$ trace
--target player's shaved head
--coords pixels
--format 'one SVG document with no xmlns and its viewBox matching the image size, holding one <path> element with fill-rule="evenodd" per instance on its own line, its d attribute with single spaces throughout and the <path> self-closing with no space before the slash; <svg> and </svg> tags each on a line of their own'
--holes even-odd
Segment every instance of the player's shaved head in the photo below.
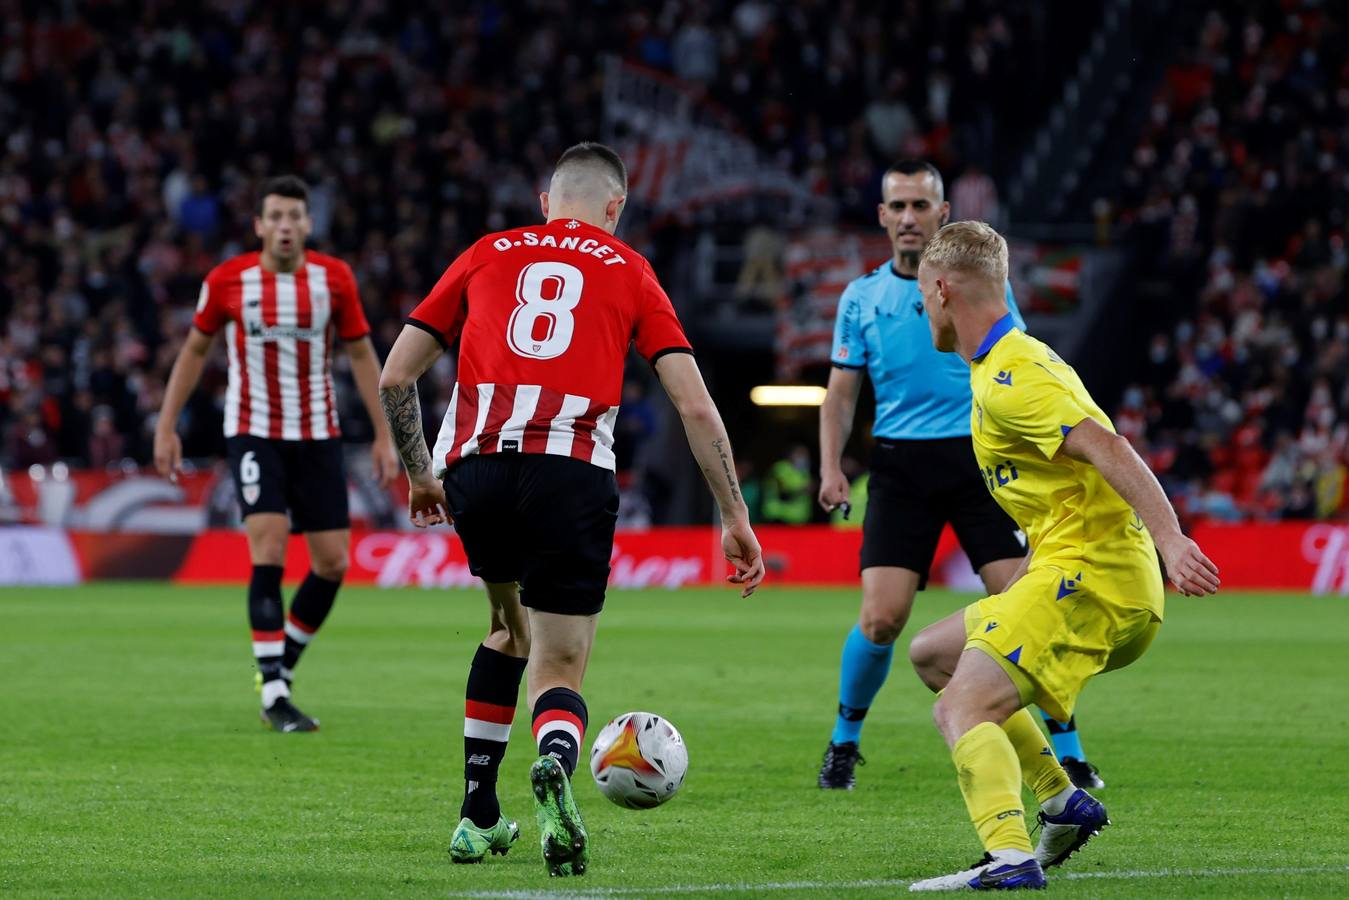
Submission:
<svg viewBox="0 0 1349 900">
<path fill-rule="evenodd" d="M 608 199 L 613 196 L 627 194 L 627 176 L 626 167 L 617 153 L 607 146 L 596 142 L 582 142 L 567 149 L 558 160 L 550 184 L 550 193 L 559 201 Z"/>
<path fill-rule="evenodd" d="M 1008 249 L 1005 239 L 994 229 L 985 223 L 976 221 L 962 221 L 946 225 L 938 230 L 921 255 L 920 266 L 930 267 L 948 272 L 973 276 L 988 280 L 1000 286 L 1006 281 L 1008 268 Z"/>
<path fill-rule="evenodd" d="M 545 218 L 549 221 L 559 218 L 575 218 L 614 233 L 626 201 L 627 189 L 626 167 L 617 153 L 607 146 L 594 142 L 582 142 L 567 149 L 558 160 L 547 191 L 539 196 Z"/>
</svg>

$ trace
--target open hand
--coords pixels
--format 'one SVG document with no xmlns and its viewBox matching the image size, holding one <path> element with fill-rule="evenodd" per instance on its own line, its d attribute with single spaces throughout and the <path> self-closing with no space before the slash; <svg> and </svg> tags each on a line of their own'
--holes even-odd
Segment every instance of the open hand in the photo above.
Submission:
<svg viewBox="0 0 1349 900">
<path fill-rule="evenodd" d="M 722 544 L 725 557 L 737 570 L 726 578 L 729 583 L 743 585 L 742 597 L 749 597 L 765 577 L 765 569 L 760 545 L 747 521 L 724 523 Z"/>
<path fill-rule="evenodd" d="M 1183 596 L 1215 594 L 1220 584 L 1219 569 L 1202 551 L 1194 541 L 1180 533 L 1158 544 L 1169 579 Z"/>
<path fill-rule="evenodd" d="M 419 529 L 442 523 L 448 524 L 452 521 L 443 487 L 439 481 L 429 477 L 424 480 L 411 482 L 409 490 L 409 520 Z"/>
</svg>

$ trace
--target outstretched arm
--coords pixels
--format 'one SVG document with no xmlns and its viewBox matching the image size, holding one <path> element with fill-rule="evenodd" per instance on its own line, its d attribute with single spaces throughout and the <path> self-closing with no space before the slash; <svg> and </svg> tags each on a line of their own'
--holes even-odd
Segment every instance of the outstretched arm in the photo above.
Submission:
<svg viewBox="0 0 1349 900">
<path fill-rule="evenodd" d="M 214 335 L 204 333 L 194 326 L 189 332 L 172 369 L 166 388 L 154 435 L 154 463 L 160 476 L 175 482 L 182 469 L 182 445 L 176 430 L 177 421 L 187 400 L 199 382 L 214 340 Z"/>
<path fill-rule="evenodd" d="M 409 512 L 411 521 L 419 527 L 450 521 L 443 489 L 432 474 L 432 462 L 423 431 L 417 380 L 442 353 L 442 347 L 430 334 L 416 327 L 405 326 L 391 350 L 378 380 L 378 391 L 384 420 L 387 424 L 393 444 L 404 463 L 410 483 Z"/>
<path fill-rule="evenodd" d="M 1125 438 L 1108 430 L 1088 417 L 1071 429 L 1063 440 L 1061 451 L 1072 458 L 1095 466 L 1110 485 L 1135 511 L 1151 534 L 1164 561 L 1168 576 L 1183 595 L 1199 595 L 1215 593 L 1220 583 L 1218 568 L 1201 550 L 1196 543 L 1182 533 L 1174 510 L 1155 476 Z"/>
<path fill-rule="evenodd" d="M 670 353 L 657 359 L 655 370 L 682 420 L 690 446 L 718 505 L 723 523 L 723 551 L 736 570 L 727 580 L 743 586 L 742 596 L 749 596 L 763 579 L 765 571 L 760 547 L 749 522 L 747 506 L 742 498 L 729 441 L 722 420 L 707 390 L 693 356 L 685 353 Z"/>
<path fill-rule="evenodd" d="M 373 473 L 380 486 L 388 485 L 397 474 L 398 459 L 392 444 L 389 429 L 381 410 L 381 402 L 377 390 L 380 377 L 380 369 L 376 351 L 370 338 L 365 336 L 345 343 L 351 363 L 353 377 L 362 402 L 374 428 L 374 439 L 371 450 Z"/>
</svg>

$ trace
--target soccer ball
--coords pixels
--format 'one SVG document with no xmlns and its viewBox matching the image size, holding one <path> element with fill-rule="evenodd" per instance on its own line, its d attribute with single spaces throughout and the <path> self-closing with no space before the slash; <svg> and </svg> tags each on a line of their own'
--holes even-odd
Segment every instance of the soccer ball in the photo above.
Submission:
<svg viewBox="0 0 1349 900">
<path fill-rule="evenodd" d="M 668 720 L 648 712 L 628 712 L 610 721 L 596 737 L 591 752 L 590 763 L 592 774 L 601 792 L 615 804 L 634 809 L 647 809 L 655 807 L 670 799 L 682 785 L 687 772 L 687 751 L 680 733 Z"/>
</svg>

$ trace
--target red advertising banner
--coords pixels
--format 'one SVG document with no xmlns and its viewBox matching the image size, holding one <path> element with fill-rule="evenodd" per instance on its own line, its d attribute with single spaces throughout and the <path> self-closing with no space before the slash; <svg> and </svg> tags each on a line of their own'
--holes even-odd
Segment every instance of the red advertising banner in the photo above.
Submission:
<svg viewBox="0 0 1349 900">
<path fill-rule="evenodd" d="M 241 532 L 213 530 L 194 535 L 86 532 L 27 526 L 0 527 L 0 584 L 67 584 L 106 579 L 164 579 L 186 584 L 244 583 L 250 570 L 246 540 Z M 1220 567 L 1225 589 L 1306 591 L 1349 596 L 1349 523 L 1308 522 L 1253 525 L 1200 525 L 1192 534 Z M 450 528 L 424 531 L 354 531 L 348 582 L 386 587 L 458 588 L 475 584 L 460 543 Z M 729 571 L 719 548 L 719 532 L 712 528 L 690 527 L 619 533 L 614 544 L 611 583 L 616 588 L 669 588 L 719 584 Z M 861 531 L 819 526 L 759 528 L 769 572 L 767 584 L 855 586 Z M 932 582 L 978 591 L 979 584 L 950 532 L 942 537 L 932 575 Z M 303 538 L 293 536 L 286 571 L 287 579 L 302 578 L 308 564 Z"/>
</svg>

